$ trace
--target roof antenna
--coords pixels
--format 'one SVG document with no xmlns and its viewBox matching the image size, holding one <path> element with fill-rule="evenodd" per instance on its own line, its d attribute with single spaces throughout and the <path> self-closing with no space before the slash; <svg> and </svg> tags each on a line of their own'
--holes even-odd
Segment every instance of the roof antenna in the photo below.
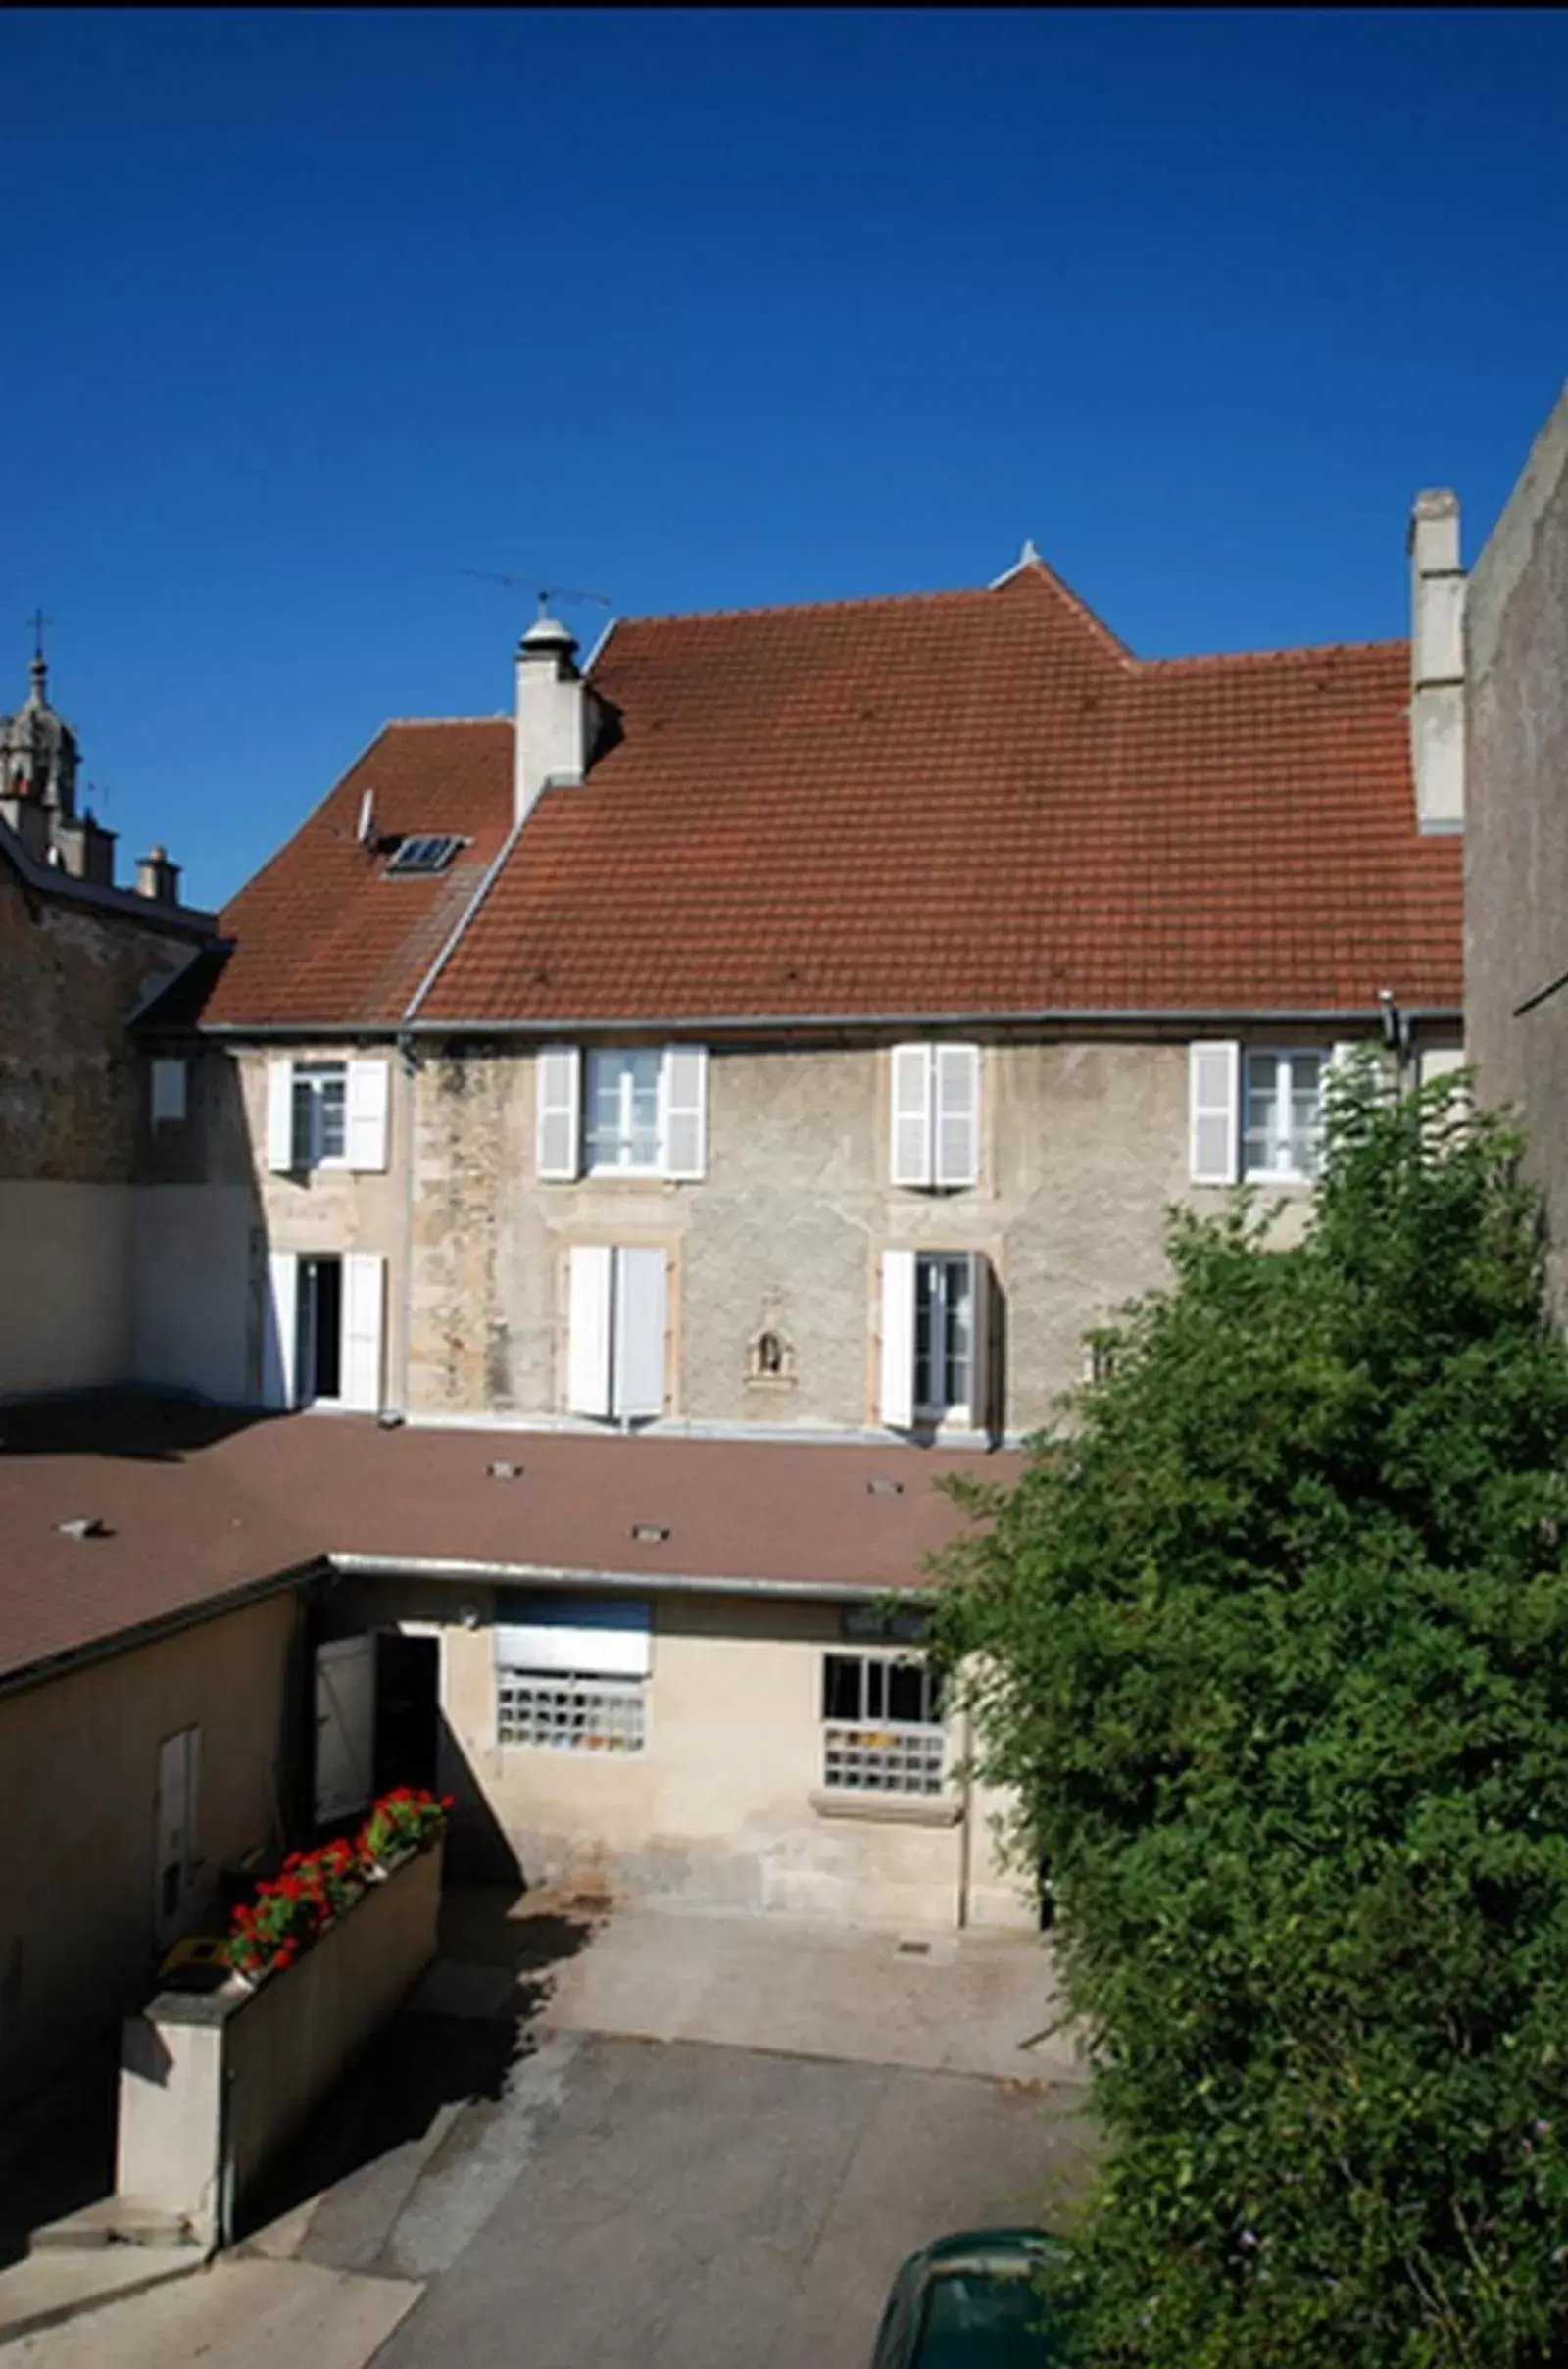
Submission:
<svg viewBox="0 0 1568 2369">
<path fill-rule="evenodd" d="M 612 605 L 609 597 L 595 591 L 574 589 L 559 585 L 542 587 L 531 584 L 525 579 L 508 574 L 464 568 L 457 571 L 475 579 L 499 584 L 512 591 L 533 592 L 538 604 L 538 616 L 545 617 L 552 599 L 574 604 L 593 604 L 609 610 Z"/>
</svg>

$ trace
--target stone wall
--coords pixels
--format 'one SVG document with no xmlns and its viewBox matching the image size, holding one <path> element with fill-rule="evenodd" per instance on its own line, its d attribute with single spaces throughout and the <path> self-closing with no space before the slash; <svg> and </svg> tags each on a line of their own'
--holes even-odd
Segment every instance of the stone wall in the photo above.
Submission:
<svg viewBox="0 0 1568 2369">
<path fill-rule="evenodd" d="M 1469 705 L 1466 845 L 1466 1033 L 1484 1101 L 1520 1111 L 1531 1134 L 1531 1168 L 1546 1192 L 1553 1238 L 1552 1273 L 1559 1304 L 1568 1304 L 1568 987 L 1552 988 L 1568 971 L 1568 394 L 1566 390 L 1533 449 L 1527 468 L 1471 575 L 1467 600 Z M 1518 1008 L 1539 995 L 1543 999 L 1525 1013 Z"/>
<path fill-rule="evenodd" d="M 411 1409 L 559 1413 L 564 1402 L 567 1252 L 574 1243 L 658 1244 L 671 1255 L 669 1415 L 681 1420 L 801 1429 L 857 1430 L 875 1425 L 881 1252 L 889 1246 L 986 1253 L 1001 1288 L 1004 1317 L 1005 1427 L 1020 1431 L 1047 1420 L 1054 1396 L 1083 1378 L 1083 1333 L 1163 1275 L 1163 1209 L 1177 1199 L 1214 1208 L 1222 1196 L 1188 1184 L 1188 1058 L 1186 1041 L 1118 1041 L 996 1042 L 984 1051 L 981 1178 L 965 1192 L 913 1192 L 889 1185 L 889 1057 L 886 1047 L 710 1051 L 708 1172 L 699 1184 L 607 1177 L 544 1184 L 535 1176 L 535 1060 L 530 1050 L 471 1047 L 425 1061 L 415 1117 Z M 764 1322 L 781 1332 L 794 1356 L 792 1382 L 752 1380 L 747 1352 Z M 1299 1030 L 1275 1032 L 1270 1042 L 1314 1041 Z M 1308 1196 L 1287 1191 L 1298 1224 Z"/>
<path fill-rule="evenodd" d="M 31 892 L 7 864 L 0 861 L 0 1178 L 100 1185 L 130 1183 L 134 1170 L 146 1090 L 144 1061 L 129 1040 L 125 1023 L 145 995 L 186 962 L 191 941 L 140 924 L 132 917 Z"/>
<path fill-rule="evenodd" d="M 9 1278 L 0 1330 L 0 1397 L 122 1383 L 135 1373 L 135 1185 L 149 1126 L 147 1065 L 125 1025 L 140 1003 L 188 960 L 192 940 L 123 913 L 34 891 L 0 860 L 0 1231 L 8 1247 Z"/>
</svg>

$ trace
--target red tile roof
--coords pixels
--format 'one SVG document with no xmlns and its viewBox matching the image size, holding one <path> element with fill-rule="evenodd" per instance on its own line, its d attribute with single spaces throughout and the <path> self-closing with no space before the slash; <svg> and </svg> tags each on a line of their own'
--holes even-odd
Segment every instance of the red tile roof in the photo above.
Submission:
<svg viewBox="0 0 1568 2369">
<path fill-rule="evenodd" d="M 1460 843 L 1417 833 L 1407 744 L 1408 648 L 1402 641 L 1160 662 L 1137 661 L 1042 564 L 1027 564 L 991 590 L 620 622 L 605 644 L 592 681 L 620 716 L 620 736 L 578 786 L 547 790 L 417 1010 L 421 1022 L 540 1024 L 1129 1012 L 1366 1011 L 1387 985 L 1410 1008 L 1461 1004 Z M 239 944 L 210 1016 L 258 1023 L 397 1018 L 427 962 L 435 921 L 413 950 L 357 849 L 325 862 L 329 835 L 351 830 L 359 784 L 396 780 L 404 827 L 447 827 L 481 808 L 498 844 L 512 738 L 506 723 L 389 730 L 223 918 Z"/>
<path fill-rule="evenodd" d="M 295 834 L 221 913 L 219 926 L 237 946 L 203 1012 L 208 1023 L 254 1021 L 335 1024 L 395 1022 L 425 977 L 506 838 L 513 814 L 514 733 L 509 717 L 472 721 L 388 723 Z M 371 853 L 356 836 L 362 797 L 373 790 L 374 828 L 379 837 L 454 832 L 470 840 L 443 873 L 386 878 L 387 855 Z"/>
<path fill-rule="evenodd" d="M 927 1584 L 924 1556 L 959 1529 L 959 1516 L 933 1484 L 945 1469 L 1009 1482 L 1022 1467 L 1017 1453 L 949 1456 L 898 1447 L 703 1441 L 408 1428 L 384 1431 L 370 1419 L 307 1415 L 249 1421 L 172 1402 L 0 1409 L 0 1681 L 206 1605 L 331 1555 L 533 1567 L 549 1573 L 632 1575 L 671 1582 L 735 1580 L 873 1594 Z M 58 1523 L 97 1516 L 109 1534 L 80 1540 L 61 1534 Z M 489 1476 L 496 1459 L 521 1467 L 514 1480 Z M 635 1538 L 636 1525 L 669 1529 L 666 1541 Z"/>
</svg>

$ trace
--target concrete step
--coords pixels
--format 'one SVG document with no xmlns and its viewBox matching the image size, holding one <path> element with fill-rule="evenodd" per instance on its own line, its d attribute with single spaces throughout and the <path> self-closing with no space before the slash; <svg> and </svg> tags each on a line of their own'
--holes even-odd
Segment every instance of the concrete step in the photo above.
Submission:
<svg viewBox="0 0 1568 2369">
<path fill-rule="evenodd" d="M 205 2257 L 195 2248 L 164 2252 L 133 2246 L 111 2246 L 103 2248 L 65 2248 L 32 2255 L 0 2272 L 0 2346 L 133 2295 L 203 2270 Z"/>
<path fill-rule="evenodd" d="M 29 2242 L 32 2254 L 101 2249 L 111 2247 L 177 2249 L 201 2254 L 189 2223 L 165 2210 L 129 2196 L 112 2196 L 33 2230 Z"/>
</svg>

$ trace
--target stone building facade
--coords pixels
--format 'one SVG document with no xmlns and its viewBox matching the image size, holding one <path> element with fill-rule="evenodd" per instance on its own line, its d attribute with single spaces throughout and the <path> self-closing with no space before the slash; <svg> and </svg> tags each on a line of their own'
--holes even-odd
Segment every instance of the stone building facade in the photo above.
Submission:
<svg viewBox="0 0 1568 2369">
<path fill-rule="evenodd" d="M 11 716 L 0 716 L 0 1230 L 15 1249 L 0 1330 L 0 1396 L 123 1381 L 137 1368 L 138 1244 L 156 1234 L 138 1198 L 146 1161 L 170 1124 L 153 1113 L 151 1072 L 130 1029 L 139 1011 L 213 940 L 214 919 L 177 903 L 177 873 L 160 849 L 142 863 L 134 891 L 114 885 L 112 836 L 75 809 L 75 736 L 48 703 L 42 658 L 33 661 L 31 697 Z M 193 1049 L 182 1045 L 158 1090 L 182 1097 Z"/>
<path fill-rule="evenodd" d="M 1545 1192 L 1552 1241 L 1550 1269 L 1559 1306 L 1568 1305 L 1568 394 L 1565 390 L 1537 439 L 1528 463 L 1471 574 L 1466 621 L 1469 687 L 1466 847 L 1466 1029 L 1483 1099 L 1521 1116 L 1528 1131 L 1530 1169 Z"/>
</svg>

